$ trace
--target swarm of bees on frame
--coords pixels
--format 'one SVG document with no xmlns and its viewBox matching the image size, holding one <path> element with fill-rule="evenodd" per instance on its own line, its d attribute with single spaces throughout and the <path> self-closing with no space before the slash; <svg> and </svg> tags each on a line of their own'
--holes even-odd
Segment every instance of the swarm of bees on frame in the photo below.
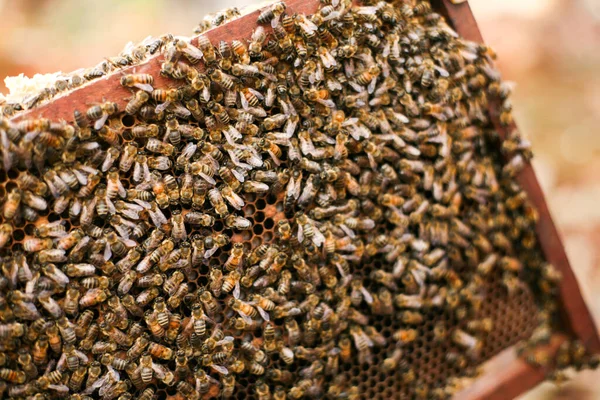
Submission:
<svg viewBox="0 0 600 400">
<path fill-rule="evenodd" d="M 352 3 L 348 0 L 326 0 L 311 17 L 289 12 L 281 1 L 262 11 L 250 40 L 213 43 L 203 34 L 195 41 L 169 35 L 134 46 L 138 61 L 159 51 L 163 59 L 160 74 L 173 80 L 173 88 L 154 87 L 155 77 L 148 74 L 124 74 L 119 82 L 133 94 L 123 111 L 110 100 L 73 113 L 74 123 L 44 119 L 14 121 L 0 119 L 0 172 L 3 181 L 0 232 L 0 395 L 12 398 L 131 399 L 175 398 L 356 399 L 366 396 L 447 399 L 479 372 L 477 367 L 489 354 L 486 343 L 500 328 L 483 311 L 493 289 L 510 299 L 535 294 L 536 309 L 524 315 L 536 328 L 517 333 L 508 341 L 532 337 L 519 348 L 529 361 L 542 366 L 550 360 L 534 346 L 548 342 L 556 322 L 556 292 L 561 273 L 543 260 L 533 229 L 539 216 L 514 178 L 532 156 L 528 145 L 515 130 L 502 144 L 487 114 L 488 98 L 499 99 L 500 125 L 511 125 L 510 85 L 501 81 L 490 48 L 461 39 L 425 1 Z M 579 342 L 567 342 L 559 351 L 559 367 L 597 365 Z M 417 349 L 431 345 L 443 350 L 435 385 L 411 361 L 428 356 Z M 231 9 L 206 19 L 195 29 L 198 34 L 239 15 Z M 376 382 L 391 377 L 384 386 L 358 380 L 361 371 L 375 371 Z M 4 105 L 5 116 L 33 105 Z"/>
</svg>

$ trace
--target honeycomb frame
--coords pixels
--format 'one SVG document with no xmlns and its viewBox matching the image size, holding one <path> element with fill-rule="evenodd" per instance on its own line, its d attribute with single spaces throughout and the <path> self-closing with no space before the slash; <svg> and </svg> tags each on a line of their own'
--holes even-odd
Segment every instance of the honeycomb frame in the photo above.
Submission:
<svg viewBox="0 0 600 400">
<path fill-rule="evenodd" d="M 557 267 L 564 275 L 560 290 L 561 304 L 565 331 L 581 340 L 591 352 L 600 352 L 600 344 L 594 324 L 580 294 L 556 230 L 553 224 L 533 170 L 528 165 L 518 179 L 540 211 L 541 217 L 537 229 L 538 238 L 546 259 Z M 496 325 L 503 328 L 494 332 L 494 336 L 487 339 L 482 354 L 484 359 L 493 361 L 493 357 L 529 336 L 536 326 L 534 297 L 527 290 L 511 298 L 499 289 L 498 281 L 491 280 L 488 284 L 488 294 L 492 301 L 484 303 L 481 313 L 482 317 L 491 317 Z M 111 77 L 90 84 L 40 107 L 18 115 L 13 121 L 32 116 L 70 119 L 74 106 L 87 104 L 92 95 L 106 88 L 111 88 L 105 98 L 120 101 L 123 88 L 116 83 L 120 75 L 114 73 Z M 274 238 L 274 228 L 283 214 L 280 199 L 264 196 L 254 196 L 254 200 L 248 198 L 243 214 L 255 224 L 251 235 L 245 232 L 234 235 L 233 241 L 243 242 L 248 250 Z M 366 370 L 361 366 L 343 364 L 341 370 L 348 375 L 350 384 L 357 385 L 366 398 L 384 399 L 396 396 L 409 396 L 398 380 L 372 367 Z M 419 370 L 425 371 L 423 380 L 433 385 L 454 368 L 442 359 L 447 351 L 458 350 L 453 348 L 432 348 L 425 350 L 417 348 L 423 344 L 418 341 L 404 349 L 408 357 Z M 467 3 L 456 5 L 447 0 L 431 1 L 448 19 L 460 35 L 470 40 L 481 41 L 481 37 Z M 258 11 L 229 24 L 234 29 L 217 28 L 207 34 L 213 42 L 225 37 L 247 36 L 252 28 L 250 22 L 256 19 Z M 308 13 L 316 8 L 319 2 L 314 0 L 304 1 L 287 1 L 289 8 L 298 12 Z M 32 224 L 24 224 L 13 232 L 13 249 L 18 249 L 22 239 L 36 227 Z M 14 184 L 18 172 L 13 170 L 0 177 L 0 181 L 7 182 L 0 189 L 0 197 L 4 197 Z M 400 325 L 387 316 L 378 321 L 376 327 L 387 336 Z M 238 379 L 238 398 L 252 398 L 253 394 L 242 391 L 248 380 Z M 381 364 L 386 355 L 386 349 L 375 349 L 374 365 Z M 514 385 L 510 390 L 512 396 L 528 389 L 524 383 Z M 174 390 L 162 393 L 169 398 L 181 398 Z M 445 315 L 431 315 L 429 321 L 453 317 Z M 157 60 L 149 60 L 147 68 L 159 68 Z M 487 393 L 472 398 L 481 398 L 497 392 L 488 387 Z M 48 221 L 56 220 L 59 216 L 48 213 Z M 521 360 L 513 360 L 513 368 L 520 367 Z M 524 372 L 539 375 L 532 367 Z M 143 72 L 144 66 L 135 66 L 137 72 Z M 496 390 L 507 382 L 496 382 Z M 522 379 L 529 385 L 538 382 Z M 205 275 L 200 271 L 197 279 L 202 279 Z M 497 122 L 497 116 L 492 114 L 492 120 Z M 501 134 L 507 130 L 497 127 Z M 364 269 L 373 267 L 365 264 Z"/>
</svg>

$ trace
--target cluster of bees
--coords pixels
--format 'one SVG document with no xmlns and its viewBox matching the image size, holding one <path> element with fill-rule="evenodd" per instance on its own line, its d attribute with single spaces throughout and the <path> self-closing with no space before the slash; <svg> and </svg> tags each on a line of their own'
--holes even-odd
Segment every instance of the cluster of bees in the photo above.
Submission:
<svg viewBox="0 0 600 400">
<path fill-rule="evenodd" d="M 261 12 L 251 39 L 214 43 L 201 34 L 196 42 L 170 36 L 136 46 L 141 58 L 159 51 L 163 58 L 160 74 L 173 80 L 172 88 L 155 88 L 152 74 L 123 75 L 120 82 L 133 93 L 124 111 L 111 101 L 73 112 L 74 123 L 41 119 L 20 121 L 0 120 L 0 171 L 10 178 L 1 212 L 0 393 L 11 398 L 153 399 L 160 389 L 187 399 L 233 396 L 245 381 L 257 399 L 360 399 L 359 389 L 341 372 L 341 364 L 373 365 L 374 353 L 385 352 L 380 370 L 397 378 L 418 398 L 449 398 L 459 385 L 428 387 L 406 361 L 406 347 L 422 337 L 427 315 L 434 311 L 450 315 L 455 323 L 435 322 L 430 342 L 450 344 L 458 349 L 445 357 L 473 377 L 487 338 L 494 329 L 492 319 L 478 317 L 490 280 L 498 280 L 510 296 L 524 290 L 535 290 L 540 306 L 540 325 L 530 343 L 548 342 L 555 317 L 555 293 L 561 275 L 542 259 L 533 230 L 539 216 L 514 178 L 532 154 L 516 130 L 501 146 L 488 118 L 488 96 L 501 99 L 500 123 L 511 124 L 510 86 L 500 80 L 490 48 L 462 40 L 426 2 L 367 2 L 357 7 L 348 0 L 326 0 L 313 16 L 290 14 L 282 1 Z M 245 230 L 251 237 L 256 222 L 245 212 L 250 198 L 271 198 L 277 210 L 273 239 L 249 243 L 242 240 Z M 198 34 L 237 15 L 230 10 L 209 18 L 196 29 Z M 388 317 L 400 322 L 397 330 L 386 336 L 375 327 L 374 320 Z M 589 363 L 582 345 L 565 347 L 565 359 Z M 36 227 L 24 233 L 19 227 L 27 224 Z M 376 260 L 381 267 L 362 269 Z"/>
<path fill-rule="evenodd" d="M 28 94 L 19 102 L 3 104 L 0 101 L 0 116 L 9 117 L 20 111 L 27 110 L 43 104 L 60 94 L 73 90 L 88 82 L 108 75 L 115 71 L 131 66 L 138 65 L 158 52 L 163 45 L 174 40 L 174 35 L 167 34 L 157 38 L 149 36 L 139 43 L 134 45 L 131 41 L 127 44 L 121 53 L 113 57 L 108 57 L 93 67 L 80 69 L 69 73 L 58 73 L 53 85 L 47 87 L 36 93 Z M 233 7 L 205 16 L 198 26 L 194 29 L 194 33 L 199 34 L 207 30 L 220 26 L 237 18 L 241 15 L 238 9 Z"/>
</svg>

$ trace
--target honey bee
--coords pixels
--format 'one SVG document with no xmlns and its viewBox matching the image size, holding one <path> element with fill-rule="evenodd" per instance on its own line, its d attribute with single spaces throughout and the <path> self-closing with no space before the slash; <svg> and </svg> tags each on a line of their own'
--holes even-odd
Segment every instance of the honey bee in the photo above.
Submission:
<svg viewBox="0 0 600 400">
<path fill-rule="evenodd" d="M 232 397 L 234 392 L 236 382 L 235 380 L 235 376 L 233 375 L 225 375 L 221 380 L 222 386 L 223 384 L 221 391 L 221 396 L 226 399 Z"/>
<path fill-rule="evenodd" d="M 125 108 L 125 113 L 129 115 L 134 115 L 140 110 L 143 105 L 147 103 L 151 96 L 145 91 L 139 91 L 135 93 L 135 94 L 127 104 Z M 138 127 L 138 125 L 131 130 L 135 132 Z M 137 134 L 133 133 L 135 137 Z"/>
<path fill-rule="evenodd" d="M 203 52 L 199 49 L 186 40 L 182 39 L 178 39 L 175 44 L 177 51 L 183 54 L 191 64 L 195 64 L 199 62 L 204 56 Z"/>
<path fill-rule="evenodd" d="M 86 116 L 90 121 L 94 121 L 94 129 L 99 130 L 103 127 L 107 119 L 118 112 L 118 104 L 111 102 L 107 102 L 101 105 L 96 105 L 89 108 L 86 112 Z"/>
<path fill-rule="evenodd" d="M 453 342 L 466 350 L 472 355 L 477 356 L 481 350 L 482 346 L 482 342 L 473 336 L 457 328 L 450 336 Z"/>
<path fill-rule="evenodd" d="M 153 91 L 152 83 L 153 85 L 154 80 L 153 76 L 149 74 L 129 74 L 121 77 L 120 82 L 122 86 L 131 87 L 135 87 L 144 91 L 149 92 Z"/>
<path fill-rule="evenodd" d="M 172 237 L 177 241 L 183 241 L 187 239 L 187 233 L 184 222 L 184 216 L 180 213 L 175 213 L 175 210 L 172 215 Z"/>
<path fill-rule="evenodd" d="M 227 206 L 224 201 L 220 191 L 216 188 L 211 188 L 208 194 L 209 200 L 212 205 L 219 216 L 224 217 L 228 215 L 229 213 Z"/>
<path fill-rule="evenodd" d="M 3 248 L 10 240 L 13 232 L 13 228 L 11 224 L 5 223 L 1 225 L 0 226 L 0 248 Z"/>
<path fill-rule="evenodd" d="M 207 291 L 203 291 L 199 298 L 206 310 L 207 314 L 211 315 L 215 315 L 218 311 L 220 309 L 219 305 L 215 299 L 211 294 L 211 293 Z"/>
<path fill-rule="evenodd" d="M 3 206 L 3 215 L 5 219 L 9 220 L 13 219 L 13 218 L 18 210 L 21 200 L 21 191 L 17 188 L 13 188 L 7 195 L 6 200 Z"/>
<path fill-rule="evenodd" d="M 150 342 L 148 346 L 148 352 L 151 356 L 162 359 L 166 360 L 170 360 L 174 358 L 175 354 L 173 350 L 158 343 Z"/>
<path fill-rule="evenodd" d="M 14 370 L 6 368 L 0 368 L 0 379 L 2 379 L 8 382 L 12 383 L 21 384 L 25 383 L 26 377 L 26 373 L 23 371 Z"/>
<path fill-rule="evenodd" d="M 26 237 L 23 241 L 23 249 L 27 252 L 38 252 L 42 250 L 50 249 L 53 245 L 53 241 L 51 238 L 41 239 L 36 238 L 32 237 Z"/>
<path fill-rule="evenodd" d="M 258 311 L 253 307 L 249 304 L 241 300 L 234 297 L 230 297 L 227 303 L 229 307 L 230 307 L 240 315 L 243 319 L 250 320 L 258 315 Z"/>
<path fill-rule="evenodd" d="M 203 55 L 205 61 L 208 66 L 216 62 L 216 53 L 212 44 L 208 38 L 204 35 L 200 35 L 197 40 L 198 46 Z M 189 61 L 194 63 L 191 60 Z"/>
</svg>

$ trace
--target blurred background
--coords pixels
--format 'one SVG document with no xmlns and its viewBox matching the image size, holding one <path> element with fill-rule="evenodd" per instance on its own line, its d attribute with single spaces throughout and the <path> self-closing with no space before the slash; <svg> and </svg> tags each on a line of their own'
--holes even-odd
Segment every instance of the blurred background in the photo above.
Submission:
<svg viewBox="0 0 600 400">
<path fill-rule="evenodd" d="M 600 78 L 600 0 L 469 0 L 486 41 L 496 49 L 504 78 L 518 84 L 513 98 L 515 115 L 521 130 L 530 137 L 536 154 L 534 165 L 587 301 L 600 327 L 600 296 L 592 295 L 600 289 L 600 271 L 597 267 L 600 259 L 600 160 Z M 128 40 L 137 42 L 149 35 L 155 36 L 168 32 L 179 35 L 189 35 L 205 14 L 233 6 L 240 7 L 258 0 L 0 0 L 0 38 L 0 79 L 21 73 L 30 76 L 36 73 L 65 72 L 94 65 L 104 57 L 118 54 Z M 584 372 L 571 382 L 560 387 L 547 383 L 523 396 L 522 400 L 547 399 L 600 399 L 600 372 Z M 0 81 L 0 93 L 7 93 L 4 83 Z"/>
</svg>

